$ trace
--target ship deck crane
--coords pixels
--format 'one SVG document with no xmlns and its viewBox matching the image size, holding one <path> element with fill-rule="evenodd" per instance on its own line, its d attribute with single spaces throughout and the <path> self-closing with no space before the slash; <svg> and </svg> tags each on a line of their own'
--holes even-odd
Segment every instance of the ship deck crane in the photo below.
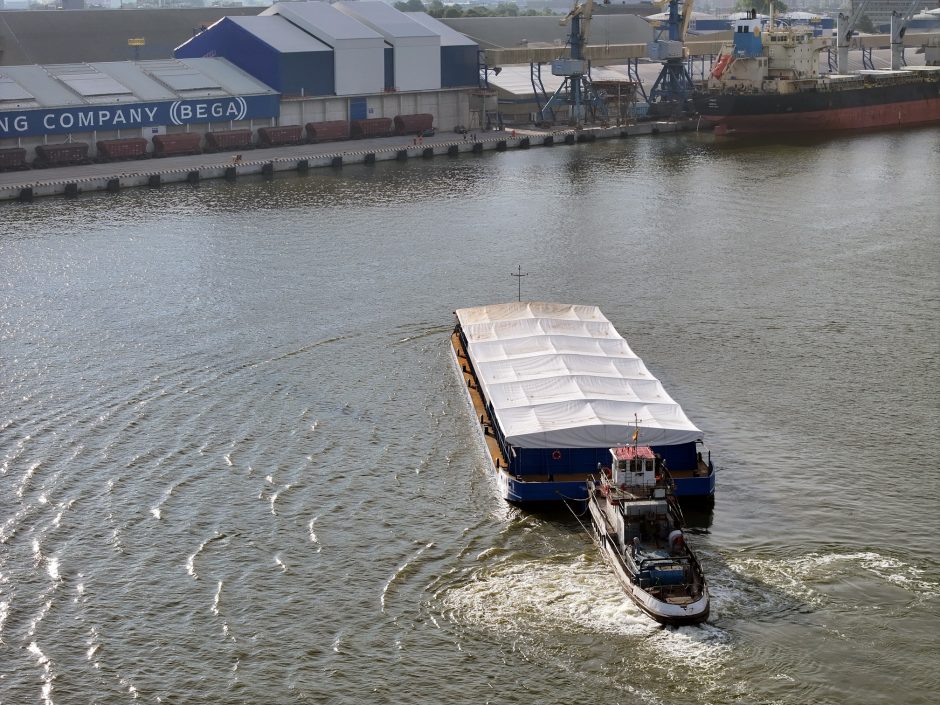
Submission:
<svg viewBox="0 0 940 705">
<path fill-rule="evenodd" d="M 563 103 L 569 104 L 569 120 L 576 125 L 582 125 L 587 115 L 588 106 L 596 114 L 606 115 L 606 105 L 591 83 L 589 72 L 589 63 L 585 58 L 584 49 L 588 42 L 589 30 L 594 8 L 594 0 L 575 0 L 572 9 L 560 22 L 561 26 L 570 25 L 568 42 L 569 48 L 569 57 L 558 59 L 552 62 L 552 75 L 564 77 L 562 83 L 541 109 L 542 120 L 554 115 L 554 109 Z"/>
<path fill-rule="evenodd" d="M 903 56 L 903 38 L 909 22 L 919 7 L 922 0 L 912 0 L 904 14 L 892 10 L 890 22 L 891 42 L 891 70 L 899 70 L 905 64 Z"/>
<path fill-rule="evenodd" d="M 860 0 L 853 11 L 851 16 L 839 13 L 837 17 L 836 33 L 837 35 L 837 71 L 842 74 L 847 73 L 849 69 L 848 60 L 849 47 L 852 35 L 868 4 L 868 0 Z"/>
</svg>

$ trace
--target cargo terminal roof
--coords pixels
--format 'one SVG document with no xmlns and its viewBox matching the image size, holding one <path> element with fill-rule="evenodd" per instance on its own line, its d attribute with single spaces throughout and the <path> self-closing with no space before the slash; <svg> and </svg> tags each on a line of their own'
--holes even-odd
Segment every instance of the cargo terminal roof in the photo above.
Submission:
<svg viewBox="0 0 940 705">
<path fill-rule="evenodd" d="M 160 59 L 171 56 L 174 48 L 189 38 L 201 28 L 210 25 L 224 16 L 241 15 L 258 15 L 258 7 L 191 8 L 114 10 L 97 9 L 56 11 L 0 11 L 0 66 L 16 65 Z M 128 46 L 129 38 L 145 38 L 144 46 Z"/>
<path fill-rule="evenodd" d="M 642 445 L 675 445 L 698 440 L 703 434 L 690 420 L 597 307 L 535 302 L 512 303 L 456 310 L 456 314 L 466 341 L 467 351 L 486 400 L 492 405 L 496 420 L 507 442 L 521 448 L 590 448 L 623 446 L 635 441 Z"/>
<path fill-rule="evenodd" d="M 283 53 L 318 51 L 329 51 L 329 47 L 308 33 L 279 16 L 259 16 L 255 17 L 230 17 L 229 20 L 250 32 L 259 39 L 275 49 Z"/>
<path fill-rule="evenodd" d="M 342 0 L 333 5 L 336 9 L 362 22 L 376 31 L 386 39 L 392 41 L 403 38 L 425 38 L 433 41 L 439 45 L 439 34 L 394 8 L 387 3 L 371 0 L 356 0 L 352 2 L 346 2 Z"/>
<path fill-rule="evenodd" d="M 0 111 L 44 108 L 182 100 L 249 95 L 278 95 L 275 91 L 222 58 L 200 58 L 196 59 L 173 59 L 133 62 L 108 62 L 0 67 Z"/>
<path fill-rule="evenodd" d="M 261 16 L 279 15 L 333 47 L 342 42 L 364 42 L 383 46 L 383 37 L 372 29 L 343 13 L 326 2 L 280 2 L 261 12 Z"/>
<path fill-rule="evenodd" d="M 415 21 L 425 26 L 440 36 L 441 47 L 460 46 L 478 46 L 475 42 L 437 19 L 423 12 L 405 12 L 404 14 Z"/>
</svg>

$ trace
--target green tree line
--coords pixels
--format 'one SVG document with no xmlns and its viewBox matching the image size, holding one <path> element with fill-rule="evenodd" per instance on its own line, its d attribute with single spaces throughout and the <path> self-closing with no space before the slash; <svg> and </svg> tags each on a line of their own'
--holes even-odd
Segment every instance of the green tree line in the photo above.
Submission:
<svg viewBox="0 0 940 705">
<path fill-rule="evenodd" d="M 474 6 L 463 6 L 451 4 L 445 4 L 440 0 L 430 0 L 427 4 L 420 0 L 406 0 L 394 3 L 394 7 L 400 11 L 407 12 L 425 12 L 434 18 L 486 17 L 495 16 L 529 16 L 552 15 L 552 11 L 547 9 L 540 11 L 532 9 L 521 11 L 514 2 L 501 2 L 494 7 Z"/>
</svg>

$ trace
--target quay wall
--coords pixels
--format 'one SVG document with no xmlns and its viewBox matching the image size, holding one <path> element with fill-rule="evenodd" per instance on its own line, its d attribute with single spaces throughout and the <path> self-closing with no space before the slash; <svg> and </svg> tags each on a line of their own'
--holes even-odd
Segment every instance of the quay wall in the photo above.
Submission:
<svg viewBox="0 0 940 705">
<path fill-rule="evenodd" d="M 269 178 L 280 172 L 304 173 L 313 168 L 341 168 L 348 165 L 417 158 L 450 157 L 543 146 L 572 145 L 591 142 L 600 139 L 615 139 L 697 129 L 694 121 L 640 123 L 618 127 L 554 131 L 522 130 L 490 132 L 468 135 L 441 133 L 430 139 L 396 137 L 260 150 L 239 155 L 221 154 L 184 156 L 145 162 L 123 162 L 74 166 L 24 172 L 0 173 L 0 203 L 31 202 L 37 198 L 49 196 L 75 197 L 83 193 L 102 191 L 114 193 L 126 188 L 143 187 L 158 188 L 165 184 L 187 182 L 194 185 L 205 179 L 236 179 L 254 174 Z"/>
</svg>

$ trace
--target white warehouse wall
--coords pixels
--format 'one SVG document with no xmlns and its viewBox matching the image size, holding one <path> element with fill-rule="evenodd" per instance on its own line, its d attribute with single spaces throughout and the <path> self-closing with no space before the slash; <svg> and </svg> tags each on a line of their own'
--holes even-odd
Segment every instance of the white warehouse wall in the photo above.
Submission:
<svg viewBox="0 0 940 705">
<path fill-rule="evenodd" d="M 436 90 L 441 89 L 441 36 L 434 31 L 387 4 L 371 0 L 358 0 L 354 2 L 342 1 L 332 6 L 340 12 L 358 21 L 379 34 L 394 48 L 394 84 L 397 91 Z"/>
<path fill-rule="evenodd" d="M 384 91 L 384 45 L 376 46 L 356 46 L 357 40 L 345 40 L 334 46 L 334 75 L 336 95 L 359 95 L 365 93 L 380 93 Z"/>
<path fill-rule="evenodd" d="M 440 44 L 433 45 L 412 43 L 408 40 L 398 39 L 393 41 L 394 53 L 394 66 L 395 86 L 398 91 L 429 90 L 436 90 L 441 88 L 441 73 Z"/>
</svg>

